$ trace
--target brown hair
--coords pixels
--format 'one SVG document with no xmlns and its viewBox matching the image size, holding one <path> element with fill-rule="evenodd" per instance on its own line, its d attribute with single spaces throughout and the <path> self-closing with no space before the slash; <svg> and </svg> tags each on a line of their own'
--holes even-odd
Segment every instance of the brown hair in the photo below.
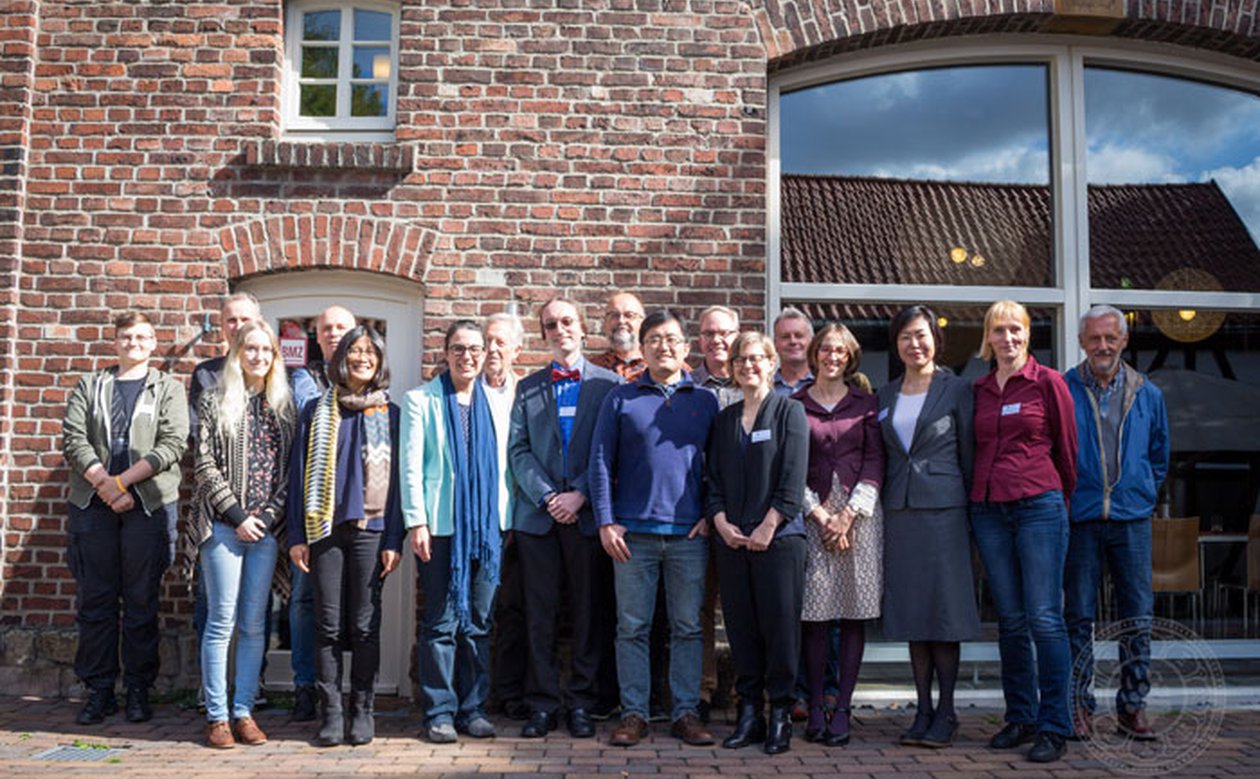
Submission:
<svg viewBox="0 0 1260 779">
<path fill-rule="evenodd" d="M 807 361 L 810 369 L 813 373 L 818 374 L 818 354 L 824 340 L 829 336 L 834 334 L 839 336 L 844 347 L 848 352 L 849 358 L 844 371 L 843 379 L 848 381 L 857 373 L 861 362 L 862 352 L 860 344 L 847 327 L 843 324 L 831 322 L 826 324 L 818 330 L 811 341 L 807 350 Z"/>
<path fill-rule="evenodd" d="M 114 319 L 113 324 L 116 337 L 122 331 L 139 324 L 149 325 L 150 329 L 154 329 L 152 322 L 146 314 L 138 311 L 132 311 L 123 313 Z"/>
<path fill-rule="evenodd" d="M 590 333 L 584 309 L 582 305 L 576 301 L 570 298 L 562 296 L 556 296 L 545 302 L 540 308 L 538 314 L 538 319 L 542 336 L 546 339 L 546 329 L 542 319 L 544 310 L 554 303 L 563 303 L 572 306 L 575 310 L 584 335 L 589 335 Z"/>
</svg>

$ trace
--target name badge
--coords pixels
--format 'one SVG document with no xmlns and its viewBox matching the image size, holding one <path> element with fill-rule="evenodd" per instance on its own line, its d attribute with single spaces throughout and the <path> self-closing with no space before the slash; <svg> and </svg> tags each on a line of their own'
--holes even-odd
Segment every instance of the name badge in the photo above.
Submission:
<svg viewBox="0 0 1260 779">
<path fill-rule="evenodd" d="M 765 430 L 754 430 L 751 434 L 751 443 L 758 443 L 770 441 L 772 436 L 771 431 L 767 429 Z"/>
<path fill-rule="evenodd" d="M 878 421 L 881 422 L 887 418 L 889 414 L 889 408 L 886 407 L 880 410 L 878 414 Z"/>
<path fill-rule="evenodd" d="M 142 391 L 142 394 L 138 400 L 136 407 L 134 411 L 134 416 L 146 415 L 151 417 L 155 415 L 156 409 L 156 400 L 149 397 Z"/>
<path fill-rule="evenodd" d="M 1001 416 L 1005 416 L 1019 414 L 1021 407 L 1021 403 L 1004 404 L 1001 409 Z"/>
<path fill-rule="evenodd" d="M 572 418 L 576 416 L 577 406 L 561 406 L 559 409 L 559 417 L 564 418 Z"/>
</svg>

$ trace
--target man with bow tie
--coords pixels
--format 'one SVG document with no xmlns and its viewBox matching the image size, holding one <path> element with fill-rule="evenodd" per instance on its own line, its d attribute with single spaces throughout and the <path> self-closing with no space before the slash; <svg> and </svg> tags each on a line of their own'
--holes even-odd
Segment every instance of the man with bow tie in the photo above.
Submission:
<svg viewBox="0 0 1260 779">
<path fill-rule="evenodd" d="M 520 381 L 510 421 L 509 458 L 516 483 L 514 526 L 524 584 L 525 623 L 529 650 L 525 698 L 531 716 L 522 729 L 522 738 L 541 738 L 556 727 L 562 705 L 567 711 L 567 727 L 573 738 L 590 738 L 596 732 L 589 713 L 595 702 L 597 676 L 601 659 L 597 628 L 601 619 L 595 568 L 602 553 L 590 504 L 587 469 L 593 429 L 604 397 L 622 380 L 616 374 L 584 360 L 582 349 L 587 332 L 585 320 L 576 302 L 557 297 L 543 306 L 539 318 L 543 337 L 552 354 L 552 363 Z M 566 692 L 561 693 L 555 648 L 556 618 L 563 582 L 567 582 L 568 607 L 573 627 L 572 663 Z"/>
</svg>

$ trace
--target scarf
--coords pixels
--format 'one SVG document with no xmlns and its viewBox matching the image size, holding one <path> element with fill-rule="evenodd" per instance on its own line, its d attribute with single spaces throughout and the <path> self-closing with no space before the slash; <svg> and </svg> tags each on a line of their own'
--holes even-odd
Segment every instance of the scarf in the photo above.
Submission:
<svg viewBox="0 0 1260 779">
<path fill-rule="evenodd" d="M 324 392 L 316 402 L 308 433 L 306 466 L 304 475 L 305 523 L 307 543 L 312 544 L 331 535 L 335 506 L 336 470 L 336 454 L 343 406 L 349 411 L 363 413 L 364 520 L 384 515 L 390 479 L 391 449 L 388 406 L 388 395 L 380 390 L 364 395 L 353 394 L 343 387 L 332 387 Z"/>
<path fill-rule="evenodd" d="M 471 560 L 480 561 L 482 575 L 496 582 L 499 576 L 501 543 L 498 498 L 499 467 L 497 442 L 488 401 L 479 382 L 473 382 L 468 443 L 464 440 L 457 394 L 449 374 L 444 372 L 441 377 L 446 410 L 446 434 L 449 453 L 455 465 L 453 524 L 450 571 L 450 596 L 462 629 L 468 629 L 471 617 L 469 601 Z"/>
</svg>

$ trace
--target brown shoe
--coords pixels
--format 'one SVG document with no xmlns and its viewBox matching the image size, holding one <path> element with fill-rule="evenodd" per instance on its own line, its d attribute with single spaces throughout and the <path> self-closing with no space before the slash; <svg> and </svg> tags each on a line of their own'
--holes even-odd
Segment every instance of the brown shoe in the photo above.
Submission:
<svg viewBox="0 0 1260 779">
<path fill-rule="evenodd" d="M 704 726 L 697 714 L 689 713 L 681 717 L 672 724 L 671 735 L 681 740 L 688 745 L 701 746 L 711 745 L 715 742 L 713 735 Z"/>
<path fill-rule="evenodd" d="M 648 733 L 648 724 L 641 716 L 633 713 L 622 718 L 619 725 L 613 732 L 608 743 L 614 746 L 629 747 L 637 745 Z"/>
<path fill-rule="evenodd" d="M 1121 712 L 1117 712 L 1117 731 L 1119 735 L 1128 737 L 1138 741 L 1153 741 L 1158 738 L 1146 718 L 1144 710 L 1139 709 L 1134 714 L 1128 714 Z"/>
<path fill-rule="evenodd" d="M 227 721 L 217 721 L 208 723 L 206 730 L 206 739 L 209 747 L 219 749 L 228 749 L 236 747 L 236 743 L 233 737 L 232 731 Z"/>
<path fill-rule="evenodd" d="M 1093 735 L 1093 731 L 1092 714 L 1088 708 L 1081 706 L 1075 709 L 1073 720 L 1073 739 L 1079 741 L 1085 741 L 1091 739 Z"/>
<path fill-rule="evenodd" d="M 234 722 L 232 730 L 237 740 L 241 743 L 252 746 L 264 744 L 267 742 L 267 737 L 252 717 L 243 717 L 238 719 Z"/>
</svg>

